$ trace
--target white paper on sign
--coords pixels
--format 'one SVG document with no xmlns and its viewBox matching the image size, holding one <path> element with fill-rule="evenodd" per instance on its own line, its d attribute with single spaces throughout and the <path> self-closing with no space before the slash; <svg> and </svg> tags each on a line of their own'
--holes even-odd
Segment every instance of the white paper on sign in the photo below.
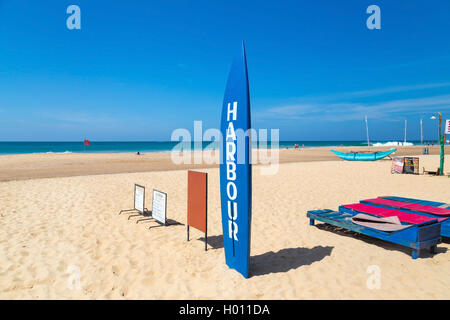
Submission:
<svg viewBox="0 0 450 320">
<path fill-rule="evenodd" d="M 164 193 L 153 189 L 152 215 L 153 218 L 161 223 L 165 224 L 166 222 L 166 199 L 167 195 Z"/>
<path fill-rule="evenodd" d="M 145 188 L 141 186 L 135 185 L 135 191 L 134 208 L 139 211 L 139 212 L 144 213 L 144 202 Z"/>
<path fill-rule="evenodd" d="M 448 119 L 446 120 L 445 129 L 445 134 L 450 134 L 450 119 Z"/>
</svg>

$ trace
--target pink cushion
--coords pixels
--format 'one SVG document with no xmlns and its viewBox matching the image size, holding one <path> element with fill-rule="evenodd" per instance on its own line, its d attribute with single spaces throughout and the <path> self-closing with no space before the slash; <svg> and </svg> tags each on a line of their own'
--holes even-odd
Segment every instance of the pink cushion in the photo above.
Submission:
<svg viewBox="0 0 450 320">
<path fill-rule="evenodd" d="M 342 205 L 345 207 L 356 211 L 385 217 L 396 216 L 398 217 L 400 221 L 412 224 L 417 224 L 427 222 L 435 219 L 433 218 L 416 214 L 403 212 L 396 210 L 378 207 L 371 206 L 363 204 L 358 203 L 354 204 Z"/>
<path fill-rule="evenodd" d="M 434 214 L 437 215 L 450 215 L 450 209 L 447 209 L 430 206 L 413 203 L 402 202 L 398 201 L 391 200 L 379 198 L 374 198 L 376 199 L 368 199 L 364 201 L 380 204 L 399 208 L 403 208 L 421 212 Z"/>
</svg>

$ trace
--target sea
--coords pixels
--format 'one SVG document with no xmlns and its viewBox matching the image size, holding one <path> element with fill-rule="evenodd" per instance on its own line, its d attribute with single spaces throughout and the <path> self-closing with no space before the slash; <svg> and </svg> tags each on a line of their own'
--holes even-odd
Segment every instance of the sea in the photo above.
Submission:
<svg viewBox="0 0 450 320">
<path fill-rule="evenodd" d="M 0 142 L 0 154 L 20 154 L 43 153 L 134 153 L 138 152 L 142 153 L 167 152 L 173 150 L 176 146 L 180 147 L 180 141 L 106 141 L 91 141 L 90 146 L 85 146 L 83 141 L 72 141 L 68 142 Z M 367 146 L 367 141 L 280 141 L 276 147 L 281 149 L 292 148 L 297 144 L 301 147 L 309 148 L 320 147 L 355 146 L 356 147 Z M 370 146 L 380 146 L 393 147 L 403 145 L 403 142 L 395 141 L 374 141 Z M 218 149 L 218 142 L 201 142 L 202 149 Z M 198 149 L 199 144 L 189 143 L 183 143 L 184 148 Z M 420 145 L 420 141 L 407 141 L 405 146 Z M 270 145 L 259 145 L 260 148 L 272 147 Z M 258 148 L 257 144 L 253 143 L 252 148 Z"/>
</svg>

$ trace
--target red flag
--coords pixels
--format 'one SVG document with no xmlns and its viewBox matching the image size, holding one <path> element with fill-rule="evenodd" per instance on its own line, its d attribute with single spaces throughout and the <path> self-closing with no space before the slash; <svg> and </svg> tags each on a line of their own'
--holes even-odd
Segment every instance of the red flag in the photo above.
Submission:
<svg viewBox="0 0 450 320">
<path fill-rule="evenodd" d="M 89 146 L 90 144 L 90 140 L 86 139 L 84 139 L 84 144 L 85 146 Z"/>
</svg>

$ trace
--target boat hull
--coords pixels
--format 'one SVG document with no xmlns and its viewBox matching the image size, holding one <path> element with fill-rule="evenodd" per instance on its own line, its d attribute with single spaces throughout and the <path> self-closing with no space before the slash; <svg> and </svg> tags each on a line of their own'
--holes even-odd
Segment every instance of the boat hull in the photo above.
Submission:
<svg viewBox="0 0 450 320">
<path fill-rule="evenodd" d="M 351 161 L 374 161 L 382 159 L 396 151 L 396 149 L 392 149 L 390 150 L 381 152 L 365 153 L 356 153 L 358 152 L 345 153 L 332 150 L 330 151 L 332 152 L 340 158 L 344 160 Z"/>
</svg>

